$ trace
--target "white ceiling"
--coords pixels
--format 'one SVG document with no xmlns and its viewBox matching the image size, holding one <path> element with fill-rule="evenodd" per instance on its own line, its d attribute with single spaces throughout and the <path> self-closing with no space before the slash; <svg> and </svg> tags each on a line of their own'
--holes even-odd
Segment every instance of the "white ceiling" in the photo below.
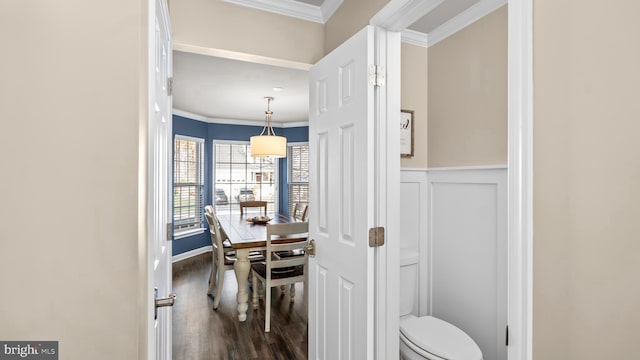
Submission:
<svg viewBox="0 0 640 360">
<path fill-rule="evenodd" d="M 411 30 L 428 34 L 452 18 L 480 1 L 481 0 L 446 0 L 429 12 L 424 16 L 408 27 Z"/>
<path fill-rule="evenodd" d="M 308 71 L 298 70 L 203 55 L 174 51 L 173 109 L 207 118 L 264 121 L 267 103 L 264 97 L 271 96 L 275 98 L 271 105 L 274 123 L 308 121 Z M 275 91 L 273 87 L 280 87 L 283 91 Z"/>
<path fill-rule="evenodd" d="M 258 124 L 264 121 L 264 112 L 266 108 L 265 96 L 272 96 L 276 99 L 271 104 L 275 126 L 308 121 L 308 71 L 285 68 L 184 52 L 174 51 L 174 63 L 173 106 L 175 113 L 213 122 L 253 121 Z M 428 34 L 433 32 L 435 38 L 442 38 L 436 29 L 471 7 L 490 3 L 499 4 L 507 0 L 446 0 L 408 28 L 414 32 Z M 224 0 L 258 8 L 262 4 L 272 4 L 270 8 L 265 7 L 264 10 L 278 12 L 272 6 L 286 4 L 279 0 Z M 305 3 L 307 7 L 320 11 L 322 5 L 339 6 L 343 0 L 296 0 L 291 3 Z M 274 86 L 282 88 L 280 92 L 273 90 Z"/>
</svg>

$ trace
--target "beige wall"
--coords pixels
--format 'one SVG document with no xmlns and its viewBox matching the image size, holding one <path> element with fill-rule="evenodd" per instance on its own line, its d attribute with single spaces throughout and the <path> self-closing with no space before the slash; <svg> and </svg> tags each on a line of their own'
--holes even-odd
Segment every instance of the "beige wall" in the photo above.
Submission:
<svg viewBox="0 0 640 360">
<path fill-rule="evenodd" d="M 322 24 L 297 19 L 224 2 L 220 0 L 170 0 L 170 11 L 174 43 L 196 46 L 212 49 L 218 49 L 312 64 L 323 56 L 324 32 Z"/>
<path fill-rule="evenodd" d="M 401 43 L 401 108 L 414 111 L 414 158 L 401 158 L 401 168 L 427 168 L 427 93 L 428 71 L 427 67 L 428 61 L 428 50 L 424 47 Z"/>
<path fill-rule="evenodd" d="M 429 121 L 428 138 L 428 167 L 492 165 L 507 163 L 507 7 L 504 6 L 464 29 L 429 48 L 428 79 L 428 117 Z"/>
<path fill-rule="evenodd" d="M 1 287 L 0 340 L 59 340 L 61 359 L 136 359 L 138 352 L 137 254 L 138 115 L 139 37 L 141 29 L 141 1 L 119 0 L 89 3 L 83 0 L 57 1 L 0 1 L 0 42 L 3 46 L 0 74 L 0 102 L 2 129 L 0 187 L 3 191 L 0 213 L 0 281 Z"/>
<path fill-rule="evenodd" d="M 640 2 L 619 0 L 605 2 L 591 1 L 534 1 L 534 258 L 534 360 L 638 359 L 639 355 L 640 333 L 640 144 L 640 102 L 638 98 L 640 79 L 640 23 L 637 19 L 640 9 Z"/>
<path fill-rule="evenodd" d="M 402 66 L 401 73 L 401 109 L 414 110 L 415 123 L 414 158 L 401 158 L 401 168 L 427 168 L 427 49 L 423 47 L 402 43 L 401 50 Z M 330 52 L 368 24 L 370 19 L 387 4 L 390 0 L 345 0 L 338 10 L 326 24 L 324 32 L 324 44 L 325 54 Z"/>
<path fill-rule="evenodd" d="M 345 0 L 342 4 L 325 25 L 324 34 L 324 53 L 327 54 L 352 36 L 367 25 L 372 17 L 390 1 L 388 0 Z"/>
</svg>

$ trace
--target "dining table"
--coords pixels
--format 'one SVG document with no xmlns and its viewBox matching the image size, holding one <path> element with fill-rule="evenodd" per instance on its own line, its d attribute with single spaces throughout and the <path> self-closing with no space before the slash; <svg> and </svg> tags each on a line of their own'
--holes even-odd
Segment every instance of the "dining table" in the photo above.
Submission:
<svg viewBox="0 0 640 360">
<path fill-rule="evenodd" d="M 236 251 L 236 260 L 234 264 L 234 270 L 238 284 L 237 301 L 238 319 L 242 322 L 246 320 L 246 314 L 248 307 L 248 300 L 247 283 L 251 265 L 249 259 L 249 253 L 252 251 L 260 251 L 266 249 L 267 232 L 267 224 L 281 224 L 294 222 L 298 221 L 291 216 L 275 213 L 270 213 L 265 216 L 271 219 L 267 222 L 253 222 L 252 220 L 257 214 L 219 214 L 217 216 L 220 226 L 227 236 L 231 246 Z M 272 243 L 288 243 L 295 242 L 306 239 L 298 236 L 290 236 L 292 237 L 273 238 Z"/>
</svg>

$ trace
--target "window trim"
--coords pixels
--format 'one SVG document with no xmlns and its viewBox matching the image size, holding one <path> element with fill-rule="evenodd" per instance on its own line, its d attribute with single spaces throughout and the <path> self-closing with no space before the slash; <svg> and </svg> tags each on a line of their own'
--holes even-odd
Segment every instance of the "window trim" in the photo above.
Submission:
<svg viewBox="0 0 640 360">
<path fill-rule="evenodd" d="M 309 153 L 311 151 L 308 140 L 301 142 L 287 142 L 287 167 L 286 171 L 287 177 L 286 181 L 287 201 L 287 205 L 286 203 L 288 214 L 291 210 L 291 205 L 293 205 L 289 197 L 290 193 L 290 185 L 307 185 L 309 188 L 309 181 L 305 182 L 294 182 L 290 181 L 289 177 L 291 168 L 290 167 L 289 148 L 296 146 L 305 146 L 305 144 L 308 148 Z M 309 164 L 307 162 L 307 168 L 309 168 Z"/>
<path fill-rule="evenodd" d="M 202 182 L 202 197 L 201 206 L 199 210 L 201 219 L 200 220 L 200 226 L 186 229 L 175 229 L 175 201 L 173 197 L 175 190 L 175 153 L 173 154 L 171 183 L 172 187 L 172 203 L 171 207 L 172 213 L 172 234 L 173 240 L 177 240 L 196 235 L 202 234 L 207 229 L 203 226 L 204 208 L 204 203 L 207 201 L 204 199 L 206 183 L 204 176 L 205 170 L 205 158 L 206 156 L 205 151 L 206 139 L 202 138 L 178 134 L 175 134 L 173 140 L 173 146 L 175 146 L 175 140 L 185 140 L 200 143 L 201 147 L 201 165 L 200 163 Z"/>
<path fill-rule="evenodd" d="M 216 145 L 221 144 L 250 145 L 250 141 L 235 140 L 213 139 L 211 147 L 211 182 L 210 182 L 212 198 L 211 201 L 213 206 L 215 207 L 215 193 L 216 183 L 215 179 L 216 159 Z M 280 204 L 280 161 L 274 161 L 275 167 L 274 173 L 275 177 L 274 212 L 279 214 Z"/>
</svg>

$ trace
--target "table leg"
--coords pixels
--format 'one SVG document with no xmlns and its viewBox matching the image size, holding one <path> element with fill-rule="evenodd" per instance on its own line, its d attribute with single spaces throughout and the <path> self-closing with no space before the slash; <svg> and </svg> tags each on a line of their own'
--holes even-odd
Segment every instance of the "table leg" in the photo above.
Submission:
<svg viewBox="0 0 640 360">
<path fill-rule="evenodd" d="M 234 264 L 234 269 L 238 285 L 237 302 L 238 318 L 241 322 L 246 320 L 246 314 L 248 307 L 248 302 L 247 281 L 250 269 L 250 263 L 248 259 L 249 253 L 249 249 L 236 249 L 236 255 L 237 259 Z"/>
</svg>

